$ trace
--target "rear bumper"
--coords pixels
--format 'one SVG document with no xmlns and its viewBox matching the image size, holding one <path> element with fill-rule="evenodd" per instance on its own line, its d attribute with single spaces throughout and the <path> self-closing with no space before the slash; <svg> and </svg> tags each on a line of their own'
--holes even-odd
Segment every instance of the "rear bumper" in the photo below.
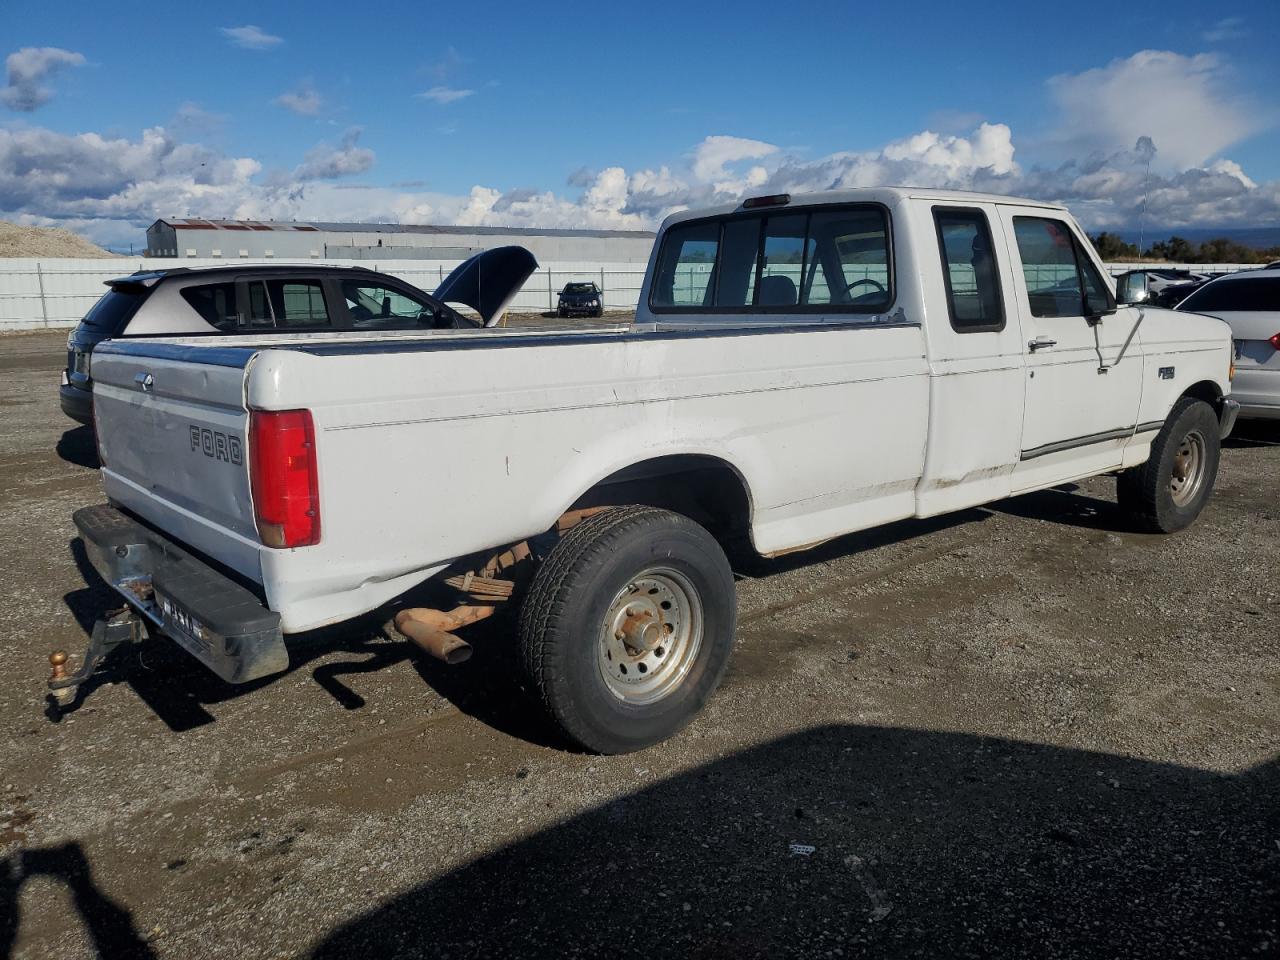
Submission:
<svg viewBox="0 0 1280 960">
<path fill-rule="evenodd" d="M 83 424 L 91 424 L 93 420 L 93 398 L 91 390 L 85 390 L 71 385 L 67 380 L 64 371 L 59 392 L 60 405 L 64 414 Z"/>
<path fill-rule="evenodd" d="M 257 595 L 107 503 L 77 510 L 73 519 L 94 569 L 143 616 L 221 678 L 232 683 L 243 683 L 286 670 L 289 662 L 277 613 L 268 609 Z"/>
</svg>

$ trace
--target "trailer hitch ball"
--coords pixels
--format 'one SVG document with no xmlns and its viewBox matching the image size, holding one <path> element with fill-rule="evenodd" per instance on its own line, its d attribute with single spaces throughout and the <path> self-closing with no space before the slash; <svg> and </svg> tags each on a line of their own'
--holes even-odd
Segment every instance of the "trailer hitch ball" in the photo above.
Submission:
<svg viewBox="0 0 1280 960">
<path fill-rule="evenodd" d="M 66 664 L 69 658 L 67 652 L 60 650 L 56 650 L 49 655 L 49 660 L 52 670 L 50 678 L 50 687 L 49 692 L 60 706 L 68 705 L 75 697 L 76 693 L 76 686 L 54 686 L 54 682 L 66 680 L 67 676 Z"/>
</svg>

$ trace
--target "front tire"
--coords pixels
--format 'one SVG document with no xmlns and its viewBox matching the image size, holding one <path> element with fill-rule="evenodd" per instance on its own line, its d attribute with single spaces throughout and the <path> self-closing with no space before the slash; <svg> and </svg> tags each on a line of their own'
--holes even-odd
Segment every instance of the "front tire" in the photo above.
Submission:
<svg viewBox="0 0 1280 960">
<path fill-rule="evenodd" d="M 566 737 L 589 751 L 608 754 L 636 751 L 674 735 L 694 718 L 722 678 L 732 650 L 737 612 L 732 572 L 720 546 L 705 529 L 682 515 L 646 506 L 626 506 L 596 514 L 573 527 L 540 566 L 521 610 L 520 636 L 527 676 L 553 721 Z"/>
<path fill-rule="evenodd" d="M 1190 526 L 1197 518 L 1210 497 L 1217 475 L 1220 458 L 1219 422 L 1211 406 L 1204 401 L 1184 396 L 1174 406 L 1164 426 L 1152 443 L 1150 458 L 1146 463 L 1122 472 L 1117 479 L 1118 502 L 1121 508 L 1132 517 L 1141 529 L 1155 533 L 1172 533 Z"/>
</svg>

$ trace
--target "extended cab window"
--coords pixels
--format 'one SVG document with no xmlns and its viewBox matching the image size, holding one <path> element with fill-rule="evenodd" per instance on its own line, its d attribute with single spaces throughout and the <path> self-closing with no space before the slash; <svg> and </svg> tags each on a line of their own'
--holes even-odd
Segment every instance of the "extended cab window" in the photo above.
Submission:
<svg viewBox="0 0 1280 960">
<path fill-rule="evenodd" d="M 791 313 L 876 313 L 892 303 L 889 233 L 886 213 L 880 207 L 868 205 L 835 209 L 783 209 L 770 214 L 741 215 L 677 225 L 665 233 L 649 305 L 659 311 Z"/>
<path fill-rule="evenodd" d="M 987 216 L 981 210 L 944 207 L 934 207 L 934 214 L 943 266 L 943 275 L 947 296 L 950 321 L 954 329 L 962 333 L 1003 330 L 1005 324 L 1000 284 Z"/>
<path fill-rule="evenodd" d="M 234 331 L 238 324 L 238 318 L 236 302 L 236 285 L 232 283 L 219 283 L 184 288 L 181 292 L 183 299 L 209 324 L 221 330 Z"/>
<path fill-rule="evenodd" d="M 381 284 L 362 281 L 344 280 L 341 284 L 343 295 L 351 315 L 353 327 L 361 329 L 402 330 L 428 328 L 434 325 L 435 312 L 429 304 L 395 288 Z"/>
<path fill-rule="evenodd" d="M 1115 305 L 1105 283 L 1065 222 L 1048 218 L 1014 217 L 1014 227 L 1032 314 L 1041 318 L 1095 316 L 1108 312 Z"/>
</svg>

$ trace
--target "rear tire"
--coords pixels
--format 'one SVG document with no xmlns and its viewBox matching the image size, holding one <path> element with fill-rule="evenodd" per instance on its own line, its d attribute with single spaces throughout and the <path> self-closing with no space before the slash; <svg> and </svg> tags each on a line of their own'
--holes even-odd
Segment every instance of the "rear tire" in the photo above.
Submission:
<svg viewBox="0 0 1280 960">
<path fill-rule="evenodd" d="M 1204 401 L 1184 396 L 1177 401 L 1163 427 L 1152 443 L 1150 457 L 1146 463 L 1122 472 L 1117 479 L 1118 506 L 1132 517 L 1141 530 L 1156 533 L 1172 533 L 1188 527 L 1196 520 L 1212 493 L 1220 461 L 1219 421 L 1211 406 Z"/>
<path fill-rule="evenodd" d="M 551 719 L 567 738 L 589 751 L 608 754 L 633 752 L 672 736 L 691 721 L 720 682 L 732 651 L 736 618 L 736 599 L 732 572 L 720 546 L 705 529 L 683 515 L 647 506 L 626 506 L 594 515 L 572 528 L 539 567 L 521 610 L 520 636 L 526 673 Z"/>
</svg>

